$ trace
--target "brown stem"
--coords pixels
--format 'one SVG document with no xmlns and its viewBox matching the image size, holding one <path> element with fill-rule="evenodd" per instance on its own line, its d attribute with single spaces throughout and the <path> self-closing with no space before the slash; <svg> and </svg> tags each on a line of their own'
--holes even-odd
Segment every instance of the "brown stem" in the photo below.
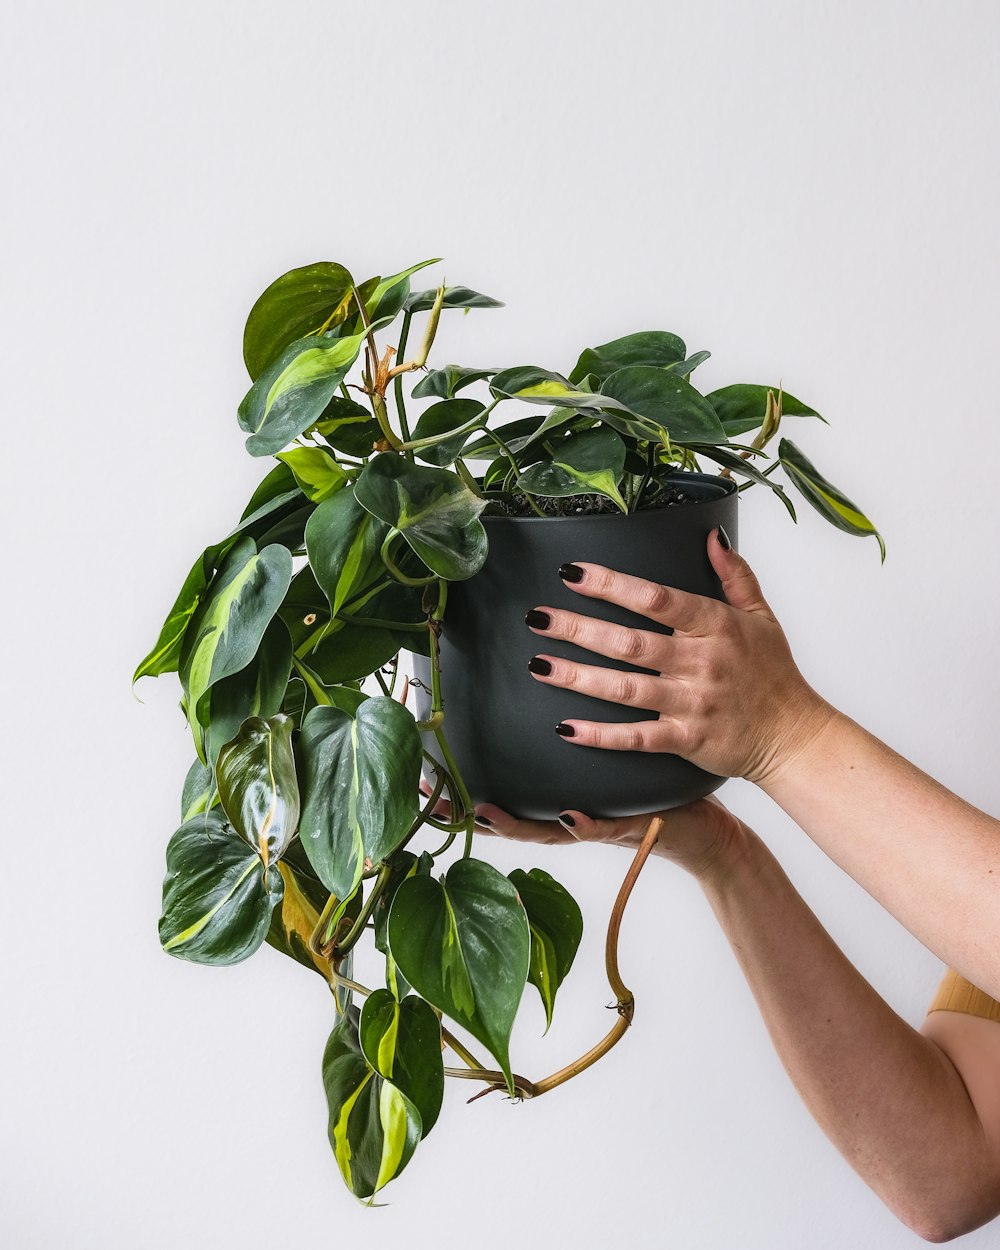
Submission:
<svg viewBox="0 0 1000 1250">
<path fill-rule="evenodd" d="M 634 996 L 622 980 L 618 964 L 618 942 L 622 918 L 633 887 L 663 827 L 663 817 L 656 816 L 651 819 L 617 896 L 608 926 L 605 956 L 608 981 L 616 997 L 615 1007 L 619 1017 L 607 1035 L 581 1057 L 541 1081 L 531 1082 L 518 1076 L 514 1077 L 515 1088 L 522 1098 L 536 1097 L 568 1081 L 594 1064 L 614 1046 L 628 1030 L 634 1016 Z M 489 1084 L 477 1097 L 494 1089 L 503 1090 L 506 1084 L 502 1073 L 475 1069 L 468 1071 L 449 1071 L 449 1075 L 460 1075 L 467 1078 L 488 1080 Z"/>
</svg>

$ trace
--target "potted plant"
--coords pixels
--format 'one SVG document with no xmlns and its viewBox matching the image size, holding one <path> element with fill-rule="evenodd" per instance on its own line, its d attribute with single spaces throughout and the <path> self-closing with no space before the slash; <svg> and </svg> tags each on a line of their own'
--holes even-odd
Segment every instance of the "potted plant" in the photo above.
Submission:
<svg viewBox="0 0 1000 1250">
<path fill-rule="evenodd" d="M 322 1060 L 332 1147 L 343 1178 L 357 1196 L 370 1199 L 403 1168 L 438 1118 L 446 1075 L 470 1078 L 514 1096 L 536 1097 L 582 1071 L 619 1040 L 632 1018 L 632 997 L 617 971 L 617 933 L 628 894 L 656 835 L 653 821 L 619 894 L 608 931 L 608 975 L 619 1006 L 615 1026 L 584 1058 L 539 1082 L 512 1072 L 508 1041 L 525 985 L 536 986 L 550 1021 L 556 993 L 571 967 L 583 930 L 580 909 L 566 890 L 540 868 L 503 875 L 473 853 L 474 801 L 489 798 L 529 815 L 550 815 L 567 795 L 592 810 L 649 810 L 705 795 L 722 781 L 679 760 L 571 750 L 552 731 L 562 693 L 533 684 L 524 667 L 531 644 L 523 613 L 540 601 L 557 601 L 556 568 L 575 557 L 591 559 L 706 594 L 721 594 L 705 556 L 705 536 L 718 523 L 735 539 L 737 494 L 756 484 L 772 490 L 794 518 L 794 507 L 774 470 L 842 531 L 881 538 L 864 515 L 785 437 L 769 452 L 783 417 L 818 417 L 814 410 L 774 387 L 735 384 L 702 396 L 689 379 L 708 352 L 689 354 L 673 333 L 643 331 L 585 351 L 566 375 L 535 366 L 496 369 L 427 366 L 440 317 L 449 310 L 497 307 L 499 302 L 457 285 L 413 292 L 409 279 L 431 261 L 359 284 L 341 264 L 322 262 L 285 273 L 263 292 L 247 320 L 243 351 L 252 384 L 237 413 L 251 455 L 275 460 L 231 531 L 196 559 L 156 642 L 132 678 L 177 672 L 196 756 L 183 785 L 180 826 L 169 840 L 159 932 L 167 953 L 209 966 L 240 962 L 267 943 L 322 976 L 334 992 L 337 1017 Z M 368 988 L 352 979 L 352 948 L 368 931 L 385 959 L 385 986 Z M 562 751 L 559 794 L 546 783 L 548 762 Z M 478 1058 L 454 1025 L 488 1050 L 496 1066 Z M 406 354 L 415 317 L 423 319 L 420 350 Z M 500 405 L 521 409 L 513 421 L 497 424 Z M 402 672 L 402 652 L 412 655 L 413 679 Z M 445 1066 L 447 1048 L 462 1066 Z"/>
</svg>

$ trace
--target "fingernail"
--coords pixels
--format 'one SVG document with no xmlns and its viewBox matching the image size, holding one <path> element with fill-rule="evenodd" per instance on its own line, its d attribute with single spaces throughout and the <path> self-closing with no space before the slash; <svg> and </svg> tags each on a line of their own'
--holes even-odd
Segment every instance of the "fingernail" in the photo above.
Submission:
<svg viewBox="0 0 1000 1250">
<path fill-rule="evenodd" d="M 732 549 L 732 544 L 730 539 L 723 526 L 718 526 L 718 539 L 720 544 L 724 550 L 729 551 Z"/>
<path fill-rule="evenodd" d="M 556 725 L 555 730 L 558 735 L 565 737 L 571 737 L 575 736 L 575 728 L 571 725 L 561 722 Z"/>
<path fill-rule="evenodd" d="M 567 812 L 559 813 L 558 820 L 564 825 L 570 828 L 575 828 L 576 823 L 573 817 Z"/>
<path fill-rule="evenodd" d="M 533 656 L 529 661 L 528 666 L 529 671 L 535 674 L 546 676 L 550 675 L 553 667 L 549 661 L 537 656 Z"/>
<path fill-rule="evenodd" d="M 528 611 L 525 617 L 525 623 L 530 627 L 543 630 L 547 629 L 551 623 L 551 619 L 549 614 L 541 610 L 533 609 Z"/>
<path fill-rule="evenodd" d="M 476 814 L 476 822 L 483 826 L 492 828 L 494 822 L 486 816 Z"/>
<path fill-rule="evenodd" d="M 558 574 L 563 580 L 570 583 L 579 583 L 584 578 L 584 570 L 579 566 L 574 563 L 567 563 L 559 567 Z"/>
</svg>

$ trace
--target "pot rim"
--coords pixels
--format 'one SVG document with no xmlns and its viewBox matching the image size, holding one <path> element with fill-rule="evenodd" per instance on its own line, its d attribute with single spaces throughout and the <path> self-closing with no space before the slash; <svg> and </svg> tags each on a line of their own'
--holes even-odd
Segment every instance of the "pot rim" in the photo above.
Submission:
<svg viewBox="0 0 1000 1250">
<path fill-rule="evenodd" d="M 689 500 L 681 503 L 673 503 L 632 513 L 610 512 L 563 516 L 540 516 L 534 515 L 513 516 L 498 514 L 479 515 L 483 524 L 499 522 L 525 522 L 538 524 L 548 522 L 579 522 L 586 521 L 617 522 L 633 520 L 645 516 L 699 507 L 712 503 L 716 503 L 738 492 L 738 485 L 734 478 L 722 478 L 717 474 L 680 470 L 676 476 L 706 482 L 722 489 L 715 498 Z"/>
</svg>

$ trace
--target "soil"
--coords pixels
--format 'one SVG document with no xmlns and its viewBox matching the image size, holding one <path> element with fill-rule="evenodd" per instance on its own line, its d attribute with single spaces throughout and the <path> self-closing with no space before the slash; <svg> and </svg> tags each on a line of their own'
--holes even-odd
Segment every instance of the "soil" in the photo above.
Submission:
<svg viewBox="0 0 1000 1250">
<path fill-rule="evenodd" d="M 609 498 L 599 494 L 587 494 L 562 497 L 533 496 L 535 503 L 546 516 L 566 517 L 584 515 L 613 514 L 621 515 L 621 509 Z M 484 510 L 483 516 L 505 516 L 516 517 L 537 515 L 523 494 L 509 492 L 501 495 L 489 496 L 490 502 Z M 648 487 L 640 511 L 652 510 L 691 501 L 693 497 L 679 485 L 663 483 L 654 495 Z"/>
</svg>

